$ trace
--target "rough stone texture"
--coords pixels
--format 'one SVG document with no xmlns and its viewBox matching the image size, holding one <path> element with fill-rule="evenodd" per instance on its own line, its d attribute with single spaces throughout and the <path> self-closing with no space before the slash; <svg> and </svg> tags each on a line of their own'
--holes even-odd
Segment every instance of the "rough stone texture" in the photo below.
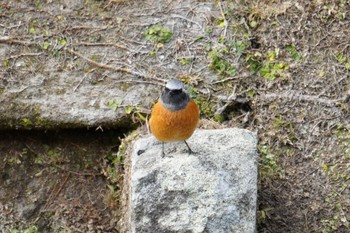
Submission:
<svg viewBox="0 0 350 233">
<path fill-rule="evenodd" d="M 129 105 L 149 109 L 157 98 L 162 84 L 167 80 L 188 73 L 202 74 L 201 77 L 216 77 L 209 72 L 207 56 L 203 51 L 207 43 L 206 39 L 192 42 L 205 34 L 205 29 L 213 15 L 219 12 L 212 2 L 199 2 L 194 0 L 170 1 L 147 0 L 143 1 L 126 1 L 128 4 L 116 4 L 120 1 L 99 2 L 74 0 L 76 1 L 48 1 L 40 2 L 40 6 L 28 1 L 10 1 L 0 5 L 0 11 L 4 12 L 0 20 L 1 33 L 0 38 L 0 129 L 37 128 L 55 128 L 111 126 L 127 126 L 131 117 L 124 108 Z M 146 40 L 143 34 L 149 27 L 157 24 L 174 32 L 170 41 L 164 44 L 164 48 L 159 48 L 154 56 L 149 55 L 155 51 L 155 44 Z M 183 57 L 193 59 L 193 65 L 184 65 L 178 60 Z M 107 105 L 111 101 L 117 104 L 113 106 Z"/>
<path fill-rule="evenodd" d="M 28 84 L 19 84 L 19 86 L 13 86 L 9 85 L 0 97 L 0 120 L 1 118 L 0 128 L 42 128 L 46 129 L 51 128 L 63 128 L 88 126 L 126 126 L 127 122 L 125 121 L 126 113 L 123 107 L 114 110 L 108 106 L 108 101 L 114 101 L 122 106 L 150 105 L 156 97 L 156 96 L 149 93 L 156 93 L 150 85 L 136 84 L 124 91 L 120 88 L 120 84 L 113 84 L 108 81 L 100 85 L 83 85 L 75 91 L 74 86 L 81 79 L 80 74 L 70 74 L 69 73 L 52 73 L 46 77 L 42 76 L 28 77 L 28 83 L 39 82 L 34 86 L 28 86 Z M 139 92 L 141 88 L 145 92 Z"/>
<path fill-rule="evenodd" d="M 229 129 L 207 130 L 197 130 L 188 142 L 191 147 L 197 153 L 189 155 L 185 143 L 165 143 L 166 157 L 161 158 L 161 144 L 152 136 L 137 141 L 134 145 L 130 160 L 131 164 L 127 180 L 129 195 L 127 199 L 125 219 L 128 224 L 124 230 L 126 232 L 206 232 L 225 233 L 229 232 L 250 233 L 255 232 L 255 226 L 257 191 L 257 140 L 255 134 L 247 130 L 233 128 Z"/>
</svg>

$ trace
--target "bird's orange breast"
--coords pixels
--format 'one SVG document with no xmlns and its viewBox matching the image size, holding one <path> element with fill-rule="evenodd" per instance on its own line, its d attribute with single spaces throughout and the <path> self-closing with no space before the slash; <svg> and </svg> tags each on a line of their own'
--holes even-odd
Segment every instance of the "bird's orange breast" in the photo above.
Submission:
<svg viewBox="0 0 350 233">
<path fill-rule="evenodd" d="M 195 102 L 191 100 L 184 109 L 177 111 L 171 111 L 167 109 L 158 101 L 154 106 L 152 110 L 151 117 L 149 121 L 151 131 L 156 138 L 160 141 L 168 142 L 173 141 L 180 141 L 188 139 L 192 135 L 198 124 L 199 118 L 199 111 L 198 107 Z"/>
</svg>

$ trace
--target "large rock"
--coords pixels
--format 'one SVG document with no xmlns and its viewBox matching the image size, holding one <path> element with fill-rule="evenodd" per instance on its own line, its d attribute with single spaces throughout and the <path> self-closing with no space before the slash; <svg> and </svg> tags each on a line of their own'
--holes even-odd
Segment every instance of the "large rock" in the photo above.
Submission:
<svg viewBox="0 0 350 233">
<path fill-rule="evenodd" d="M 97 127 L 101 125 L 109 127 L 130 127 L 130 120 L 125 107 L 138 105 L 150 106 L 156 97 L 153 86 L 136 83 L 132 85 L 125 91 L 120 88 L 120 84 L 114 84 L 110 82 L 96 86 L 87 84 L 80 87 L 79 90 L 75 90 L 73 85 L 79 81 L 79 74 L 72 75 L 65 73 L 53 73 L 48 77 L 31 77 L 30 82 L 36 78 L 44 83 L 34 87 L 26 88 L 25 85 L 21 86 L 11 86 L 7 87 L 6 91 L 0 95 L 0 129 L 23 129 L 37 128 L 41 129 L 62 128 Z M 50 84 L 43 84 L 51 78 Z M 142 88 L 143 92 L 139 91 Z"/>
<path fill-rule="evenodd" d="M 201 72 L 201 77 L 216 77 L 209 72 L 207 53 L 203 52 L 208 41 L 202 38 L 213 14 L 220 15 L 218 9 L 212 1 L 200 3 L 196 0 L 186 0 L 179 2 L 151 0 L 139 1 L 128 1 L 127 5 L 114 2 L 90 2 L 75 0 L 73 1 L 51 1 L 41 2 L 39 11 L 31 1 L 15 2 L 9 1 L 0 5 L 0 10 L 4 19 L 1 23 L 1 28 L 7 28 L 0 37 L 0 129 L 8 129 L 98 127 L 129 127 L 132 116 L 130 108 L 134 107 L 136 112 L 148 113 L 142 109 L 149 109 L 158 97 L 161 86 L 166 80 L 185 74 Z M 153 24 L 172 31 L 173 35 L 163 48 L 157 46 L 154 41 L 148 41 L 144 34 Z M 196 61 L 191 64 L 185 65 L 181 63 L 181 58 Z"/>
<path fill-rule="evenodd" d="M 131 164 L 126 180 L 128 196 L 125 206 L 126 212 L 124 220 L 126 224 L 124 232 L 206 232 L 225 233 L 229 232 L 250 233 L 255 232 L 256 205 L 257 195 L 257 140 L 255 134 L 247 130 L 231 128 L 232 129 L 206 130 L 197 130 L 188 142 L 195 154 L 188 154 L 186 146 L 183 142 L 175 143 L 165 143 L 166 156 L 161 158 L 161 144 L 152 136 L 137 141 L 134 145 L 130 160 Z"/>
</svg>

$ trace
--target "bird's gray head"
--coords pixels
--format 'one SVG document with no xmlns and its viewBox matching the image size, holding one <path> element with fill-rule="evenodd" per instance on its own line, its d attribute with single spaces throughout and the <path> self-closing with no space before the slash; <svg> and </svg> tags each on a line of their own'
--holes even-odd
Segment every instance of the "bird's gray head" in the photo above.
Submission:
<svg viewBox="0 0 350 233">
<path fill-rule="evenodd" d="M 184 84 L 181 82 L 177 80 L 169 80 L 166 85 L 160 96 L 160 101 L 165 107 L 171 111 L 178 111 L 185 108 L 190 100 L 189 96 L 184 89 Z"/>
</svg>

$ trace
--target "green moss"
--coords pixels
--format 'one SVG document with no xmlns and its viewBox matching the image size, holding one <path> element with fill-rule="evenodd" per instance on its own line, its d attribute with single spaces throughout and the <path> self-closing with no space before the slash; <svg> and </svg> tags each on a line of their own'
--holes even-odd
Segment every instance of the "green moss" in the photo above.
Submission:
<svg viewBox="0 0 350 233">
<path fill-rule="evenodd" d="M 103 57 L 100 55 L 95 55 L 97 54 L 93 55 L 89 58 L 92 60 L 96 62 L 101 62 L 101 61 Z"/>
<path fill-rule="evenodd" d="M 207 97 L 206 97 L 202 95 L 198 95 L 196 99 L 195 100 L 200 110 L 202 117 L 206 118 L 210 118 L 214 116 L 214 110 L 216 106 L 216 102 L 214 101 L 208 101 Z"/>
<path fill-rule="evenodd" d="M 30 21 L 28 27 L 28 32 L 31 34 L 35 34 L 39 33 L 37 32 L 39 24 L 37 19 L 34 19 Z"/>
<path fill-rule="evenodd" d="M 33 124 L 31 120 L 27 118 L 23 118 L 21 123 L 23 127 L 27 128 L 31 128 Z"/>
<path fill-rule="evenodd" d="M 266 60 L 263 64 L 263 65 L 259 71 L 262 77 L 263 77 L 271 81 L 272 81 L 279 77 L 284 77 L 285 75 L 285 71 L 289 68 L 287 64 L 288 63 L 280 62 L 274 63 L 267 61 Z"/>
<path fill-rule="evenodd" d="M 143 34 L 146 40 L 156 44 L 162 43 L 161 44 L 167 43 L 171 39 L 173 34 L 170 30 L 159 25 L 153 25 L 144 32 Z"/>
<path fill-rule="evenodd" d="M 10 230 L 10 233 L 36 233 L 38 232 L 38 228 L 34 225 L 31 225 L 33 226 L 29 226 L 28 228 L 21 229 L 15 228 Z"/>
<path fill-rule="evenodd" d="M 120 89 L 125 92 L 130 88 L 130 84 L 128 83 L 123 83 L 120 85 Z"/>
<path fill-rule="evenodd" d="M 7 159 L 4 161 L 4 162 L 10 166 L 21 164 L 21 160 L 17 157 L 11 157 Z"/>
<path fill-rule="evenodd" d="M 107 178 L 109 182 L 107 185 L 109 191 L 106 196 L 106 200 L 110 206 L 117 206 L 120 201 L 121 191 L 123 179 L 123 174 L 120 173 L 120 168 L 124 167 L 124 164 L 126 156 L 127 150 L 131 143 L 139 136 L 139 132 L 137 130 L 133 130 L 128 136 L 121 140 L 117 154 L 111 153 L 107 154 L 105 158 L 108 162 L 109 166 L 107 168 Z"/>
<path fill-rule="evenodd" d="M 301 56 L 298 52 L 295 46 L 296 45 L 289 45 L 286 47 L 286 51 L 290 53 L 293 59 L 297 61 L 300 61 L 302 57 Z"/>
<path fill-rule="evenodd" d="M 222 123 L 224 121 L 224 117 L 223 116 L 219 114 L 215 114 L 214 116 L 214 120 L 217 122 Z"/>
<path fill-rule="evenodd" d="M 271 148 L 267 145 L 259 145 L 260 162 L 259 173 L 262 179 L 274 177 L 280 173 L 282 169 L 279 163 L 279 158 L 278 154 L 273 152 Z"/>
<path fill-rule="evenodd" d="M 6 70 L 10 69 L 11 63 L 12 62 L 8 59 L 4 59 L 2 62 L 2 63 L 4 70 Z"/>
<path fill-rule="evenodd" d="M 183 65 L 187 65 L 192 63 L 193 62 L 193 58 L 191 57 L 179 57 L 178 60 L 179 63 Z"/>
<path fill-rule="evenodd" d="M 224 46 L 225 47 L 216 47 L 212 48 L 208 55 L 211 59 L 211 62 L 208 68 L 214 71 L 219 75 L 224 76 L 234 76 L 236 73 L 236 69 L 227 58 L 229 52 L 228 48 Z"/>
</svg>

